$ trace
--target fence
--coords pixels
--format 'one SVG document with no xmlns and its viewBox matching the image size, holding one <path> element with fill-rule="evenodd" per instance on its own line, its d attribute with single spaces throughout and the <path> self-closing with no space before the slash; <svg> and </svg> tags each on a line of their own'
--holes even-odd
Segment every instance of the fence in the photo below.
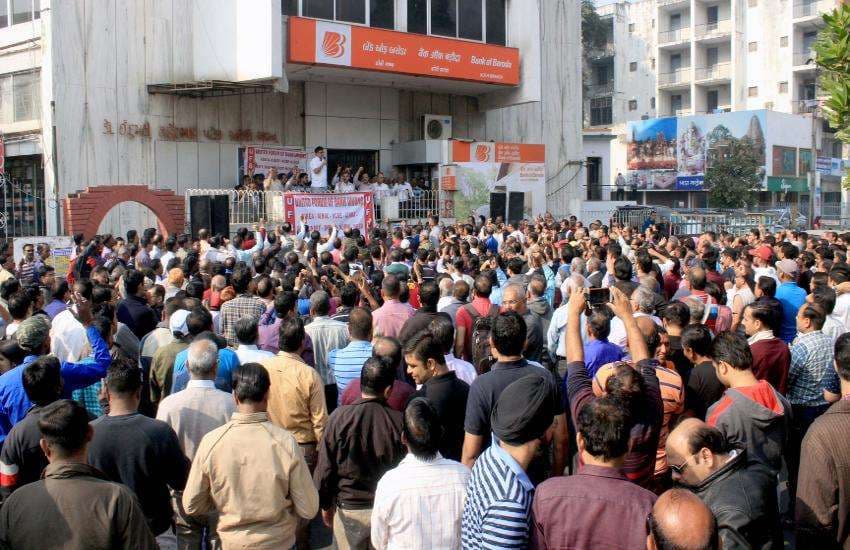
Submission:
<svg viewBox="0 0 850 550">
<path fill-rule="evenodd" d="M 231 226 L 249 226 L 261 223 L 272 225 L 281 225 L 285 220 L 283 191 L 267 191 L 220 189 L 188 189 L 186 193 L 187 220 L 191 219 L 189 209 L 191 196 L 216 196 L 225 195 L 229 197 L 229 217 Z M 409 222 L 423 221 L 432 215 L 438 215 L 438 191 L 428 191 L 418 190 L 404 200 L 398 200 L 396 210 L 394 201 L 375 201 L 376 215 L 375 219 L 381 221 L 394 221 L 405 220 Z M 316 191 L 316 193 L 332 193 L 332 191 Z M 405 198 L 395 195 L 396 199 Z M 387 210 L 382 213 L 382 207 Z"/>
<path fill-rule="evenodd" d="M 775 214 L 762 213 L 750 213 L 738 210 L 701 209 L 685 210 L 671 210 L 661 207 L 635 207 L 617 209 L 611 220 L 640 230 L 652 211 L 656 212 L 654 217 L 656 224 L 664 228 L 667 233 L 675 235 L 697 235 L 707 231 L 726 232 L 738 236 L 762 225 L 770 229 L 777 223 L 778 219 Z"/>
<path fill-rule="evenodd" d="M 5 238 L 45 235 L 47 215 L 55 215 L 55 211 L 58 206 L 54 199 L 46 200 L 43 188 L 36 185 L 32 180 L 24 181 L 11 177 L 7 174 L 0 174 L 0 233 Z M 47 207 L 51 209 L 49 213 Z"/>
</svg>

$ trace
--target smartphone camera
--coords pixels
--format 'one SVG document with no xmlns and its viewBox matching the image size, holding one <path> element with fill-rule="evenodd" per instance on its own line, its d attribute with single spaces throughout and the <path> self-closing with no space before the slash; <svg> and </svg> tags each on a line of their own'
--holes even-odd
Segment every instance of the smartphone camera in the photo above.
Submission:
<svg viewBox="0 0 850 550">
<path fill-rule="evenodd" d="M 590 308 L 598 308 L 606 304 L 610 301 L 610 288 L 591 288 L 588 292 L 587 302 Z"/>
</svg>

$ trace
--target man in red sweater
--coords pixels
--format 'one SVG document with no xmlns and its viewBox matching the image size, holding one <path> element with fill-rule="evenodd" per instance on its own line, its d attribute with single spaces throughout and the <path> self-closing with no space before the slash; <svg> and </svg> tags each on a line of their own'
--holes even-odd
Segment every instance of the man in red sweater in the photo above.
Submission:
<svg viewBox="0 0 850 550">
<path fill-rule="evenodd" d="M 783 340 L 776 338 L 773 332 L 769 327 L 774 325 L 776 312 L 768 303 L 756 301 L 745 307 L 741 323 L 745 331 L 753 358 L 752 370 L 757 380 L 767 380 L 780 394 L 786 395 L 786 384 L 791 358 L 788 346 Z"/>
</svg>

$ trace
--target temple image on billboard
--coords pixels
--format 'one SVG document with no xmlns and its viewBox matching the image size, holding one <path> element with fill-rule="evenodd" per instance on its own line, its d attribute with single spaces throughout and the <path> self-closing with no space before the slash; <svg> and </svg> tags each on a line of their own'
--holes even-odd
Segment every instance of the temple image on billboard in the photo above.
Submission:
<svg viewBox="0 0 850 550">
<path fill-rule="evenodd" d="M 677 122 L 675 118 L 659 118 L 640 121 L 630 124 L 631 128 L 627 157 L 629 170 L 675 170 L 677 165 L 676 160 L 676 136 Z"/>
</svg>

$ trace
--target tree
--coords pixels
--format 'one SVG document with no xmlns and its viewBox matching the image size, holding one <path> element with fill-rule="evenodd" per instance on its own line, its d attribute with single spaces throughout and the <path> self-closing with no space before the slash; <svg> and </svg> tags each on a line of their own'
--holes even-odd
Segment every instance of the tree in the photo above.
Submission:
<svg viewBox="0 0 850 550">
<path fill-rule="evenodd" d="M 723 208 L 743 208 L 756 202 L 757 193 L 761 188 L 761 166 L 753 149 L 749 144 L 735 139 L 730 143 L 726 153 L 714 160 L 705 175 L 705 184 L 710 192 L 709 200 L 712 206 Z"/>
<path fill-rule="evenodd" d="M 826 98 L 822 106 L 823 116 L 836 131 L 836 138 L 850 143 L 850 4 L 842 3 L 833 12 L 822 15 L 826 25 L 821 31 L 813 47 L 816 56 L 815 60 L 820 70 L 819 86 Z"/>
<path fill-rule="evenodd" d="M 607 31 L 608 27 L 603 21 L 596 11 L 593 0 L 582 0 L 581 7 L 582 25 L 581 25 L 583 49 L 586 52 L 594 48 L 598 48 L 604 46 L 607 40 Z"/>
</svg>

